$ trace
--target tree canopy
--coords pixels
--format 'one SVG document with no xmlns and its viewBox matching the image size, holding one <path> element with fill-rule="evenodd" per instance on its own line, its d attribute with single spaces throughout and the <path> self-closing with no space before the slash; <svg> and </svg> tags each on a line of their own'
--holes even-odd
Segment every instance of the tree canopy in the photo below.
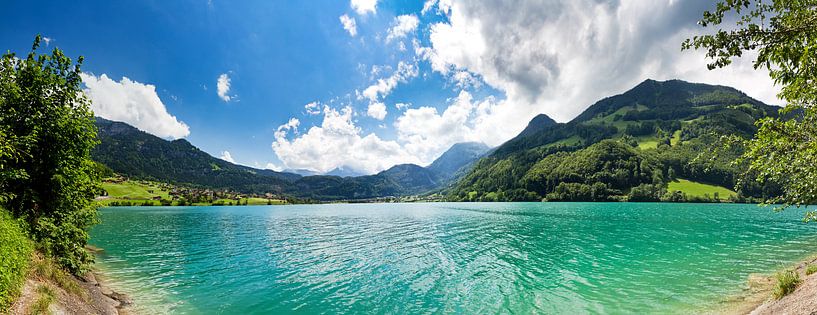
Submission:
<svg viewBox="0 0 817 315">
<path fill-rule="evenodd" d="M 817 203 L 817 115 L 817 29 L 817 0 L 727 0 L 718 3 L 714 11 L 705 11 L 699 25 L 705 27 L 735 24 L 729 28 L 687 39 L 682 45 L 682 49 L 704 49 L 712 60 L 708 67 L 712 69 L 728 66 L 733 59 L 749 53 L 756 54 L 753 66 L 757 69 L 766 68 L 775 83 L 781 86 L 780 98 L 787 103 L 779 117 L 770 117 L 756 121 L 759 131 L 751 140 L 733 139 L 727 143 L 745 146 L 745 152 L 736 163 L 747 163 L 745 177 L 761 183 L 775 182 L 781 186 L 780 192 L 766 199 L 766 203 L 782 204 L 781 209 L 791 205 L 799 206 Z M 812 220 L 817 218 L 814 212 L 810 212 L 805 220 Z"/>
<path fill-rule="evenodd" d="M 30 53 L 23 59 L 10 52 L 0 58 L 0 191 L 3 205 L 14 215 L 24 219 L 31 237 L 44 253 L 53 256 L 64 268 L 76 273 L 83 271 L 93 259 L 84 248 L 88 238 L 87 229 L 97 221 L 93 199 L 99 189 L 94 163 L 90 158 L 91 149 L 98 143 L 89 101 L 82 92 L 80 74 L 81 56 L 75 63 L 56 48 L 49 54 L 37 54 L 41 38 L 37 35 Z"/>
</svg>

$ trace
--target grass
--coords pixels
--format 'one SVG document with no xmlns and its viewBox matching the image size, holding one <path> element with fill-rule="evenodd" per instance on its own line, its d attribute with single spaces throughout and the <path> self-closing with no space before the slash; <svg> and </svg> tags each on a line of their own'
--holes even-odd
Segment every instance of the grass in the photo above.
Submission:
<svg viewBox="0 0 817 315">
<path fill-rule="evenodd" d="M 157 186 L 149 184 L 132 181 L 126 181 L 119 183 L 112 183 L 106 182 L 102 183 L 102 187 L 112 199 L 133 199 L 146 200 L 158 196 L 166 199 L 170 199 L 168 192 L 161 189 Z"/>
<path fill-rule="evenodd" d="M 673 134 L 670 140 L 670 143 L 673 147 L 681 142 L 681 137 L 680 139 L 681 134 L 681 130 L 676 130 Z"/>
<path fill-rule="evenodd" d="M 707 196 L 714 198 L 714 194 L 717 192 L 721 201 L 728 200 L 728 196 L 736 196 L 735 192 L 724 187 L 695 182 L 683 179 L 679 179 L 676 181 L 670 182 L 668 186 L 668 191 L 679 191 L 683 192 L 690 197 L 695 197 L 704 198 Z"/>
<path fill-rule="evenodd" d="M 780 299 L 794 291 L 798 285 L 802 282 L 798 273 L 791 270 L 787 270 L 776 274 L 777 282 L 774 289 L 772 293 L 776 299 Z"/>
<path fill-rule="evenodd" d="M 806 269 L 805 273 L 807 274 L 805 275 L 810 275 L 816 272 L 817 272 L 817 264 L 809 264 Z"/>
<path fill-rule="evenodd" d="M 32 305 L 30 310 L 30 314 L 49 314 L 49 308 L 50 304 L 54 301 L 56 295 L 53 289 L 46 285 L 39 285 L 37 289 L 38 297 L 34 304 Z"/>
<path fill-rule="evenodd" d="M 27 274 L 30 267 L 30 261 L 33 251 L 33 245 L 18 222 L 8 213 L 4 209 L 0 208 L 0 314 L 6 313 L 19 295 Z"/>
<path fill-rule="evenodd" d="M 78 296 L 87 302 L 88 300 L 87 292 L 81 288 L 75 279 L 63 269 L 61 268 L 49 258 L 44 257 L 40 255 L 35 255 L 32 260 L 33 266 L 33 272 L 35 276 L 42 280 L 49 281 L 55 284 L 70 294 Z"/>
<path fill-rule="evenodd" d="M 658 139 L 653 136 L 641 136 L 636 138 L 638 142 L 638 147 L 642 150 L 652 149 L 656 149 L 658 146 Z"/>
<path fill-rule="evenodd" d="M 152 198 L 159 197 L 166 202 L 170 202 L 175 206 L 179 205 L 179 200 L 173 201 L 168 191 L 160 188 L 158 183 L 146 181 L 135 181 L 128 180 L 118 183 L 106 182 L 102 183 L 102 187 L 108 194 L 108 198 L 97 200 L 97 203 L 101 206 L 109 206 L 114 203 L 117 205 L 129 204 L 135 206 L 161 206 L 163 201 Z M 246 200 L 247 205 L 275 205 L 286 204 L 286 200 L 259 198 L 242 198 L 240 202 L 242 206 Z M 208 206 L 213 204 L 226 205 L 237 205 L 236 201 L 232 199 L 218 199 L 213 202 L 195 203 L 192 205 L 201 206 Z"/>
</svg>

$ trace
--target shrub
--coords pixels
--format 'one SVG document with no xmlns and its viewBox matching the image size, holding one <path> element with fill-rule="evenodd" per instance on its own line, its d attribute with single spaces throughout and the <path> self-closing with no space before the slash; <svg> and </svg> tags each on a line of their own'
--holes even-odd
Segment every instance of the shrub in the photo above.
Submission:
<svg viewBox="0 0 817 315">
<path fill-rule="evenodd" d="M 46 285 L 39 285 L 37 289 L 38 298 L 35 302 L 31 307 L 31 314 L 46 314 L 50 313 L 49 308 L 50 304 L 54 301 L 56 294 L 52 288 Z"/>
<path fill-rule="evenodd" d="M 90 159 L 91 150 L 99 142 L 89 99 L 82 92 L 81 72 L 82 56 L 75 63 L 56 47 L 50 54 L 37 54 L 41 38 L 38 34 L 29 53 L 21 58 L 10 52 L 3 54 L 0 60 L 0 127 L 6 141 L 0 141 L 0 163 L 0 190 L 7 195 L 1 200 L 3 205 L 14 217 L 23 219 L 29 236 L 43 253 L 55 258 L 56 262 L 71 272 L 80 273 L 87 269 L 93 258 L 84 250 L 88 237 L 88 229 L 97 222 L 96 203 L 92 200 L 99 191 L 98 165 Z"/>
<path fill-rule="evenodd" d="M 773 291 L 773 295 L 777 300 L 787 295 L 795 290 L 795 289 L 801 282 L 800 276 L 797 272 L 790 270 L 786 270 L 788 271 L 781 272 L 776 275 L 777 283 Z"/>
<path fill-rule="evenodd" d="M 4 210 L 0 207 L 0 313 L 6 313 L 13 302 L 19 294 L 21 286 L 25 280 L 29 265 L 30 258 L 33 250 L 33 244 L 27 237 L 22 227 Z"/>
<path fill-rule="evenodd" d="M 817 264 L 809 264 L 806 269 L 805 273 L 807 274 L 805 275 L 810 275 L 816 272 L 817 272 Z"/>
</svg>

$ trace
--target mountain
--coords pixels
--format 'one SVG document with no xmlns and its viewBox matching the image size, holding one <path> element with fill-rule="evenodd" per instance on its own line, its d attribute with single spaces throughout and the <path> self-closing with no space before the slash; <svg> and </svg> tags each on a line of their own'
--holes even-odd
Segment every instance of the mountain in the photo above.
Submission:
<svg viewBox="0 0 817 315">
<path fill-rule="evenodd" d="M 311 176 L 318 175 L 321 173 L 314 171 L 313 171 L 306 169 L 287 169 L 283 170 L 284 173 L 288 173 L 297 174 L 303 176 Z"/>
<path fill-rule="evenodd" d="M 304 170 L 293 170 L 289 172 L 256 169 L 231 163 L 211 156 L 183 139 L 168 141 L 139 130 L 125 123 L 96 118 L 100 143 L 92 153 L 93 159 L 107 166 L 117 173 L 129 177 L 181 184 L 189 184 L 206 188 L 227 189 L 247 193 L 274 193 L 320 200 L 361 199 L 420 194 L 437 189 L 454 175 L 456 171 L 471 164 L 488 149 L 484 144 L 468 143 L 455 145 L 427 168 L 411 164 L 396 165 L 377 174 L 362 176 L 349 169 L 339 168 L 330 173 L 339 175 L 316 175 Z"/>
<path fill-rule="evenodd" d="M 441 179 L 450 179 L 463 172 L 477 160 L 486 154 L 491 148 L 480 142 L 465 142 L 455 144 L 429 165 L 427 168 L 436 174 Z"/>
<path fill-rule="evenodd" d="M 525 128 L 518 136 L 521 137 L 527 136 L 538 132 L 550 126 L 558 124 L 558 123 L 545 114 L 539 114 L 532 119 Z"/>
<path fill-rule="evenodd" d="M 295 190 L 306 194 L 300 196 L 322 200 L 359 199 L 364 199 L 393 196 L 416 195 L 438 190 L 466 172 L 473 163 L 483 156 L 490 148 L 481 143 L 458 143 L 453 146 L 427 167 L 423 167 L 413 164 L 406 164 L 396 165 L 375 175 L 339 177 L 330 175 L 310 176 L 304 177 L 295 182 Z"/>
<path fill-rule="evenodd" d="M 451 200 L 622 200 L 649 191 L 652 201 L 671 180 L 681 178 L 733 188 L 742 169 L 731 163 L 739 153 L 739 149 L 733 149 L 699 159 L 700 152 L 713 152 L 720 147 L 718 141 L 723 134 L 749 138 L 756 132 L 755 121 L 766 116 L 776 116 L 779 108 L 762 103 L 733 88 L 674 80 L 664 81 L 646 80 L 627 92 L 597 101 L 569 123 L 554 123 L 540 116 L 531 121 L 526 129 L 516 137 L 506 142 L 476 164 L 448 193 Z M 750 185 L 741 189 L 746 195 L 755 195 L 773 187 L 754 187 Z"/>
<path fill-rule="evenodd" d="M 184 139 L 168 141 L 139 130 L 125 123 L 96 118 L 96 123 L 100 143 L 92 152 L 92 159 L 107 166 L 117 173 L 128 176 L 174 183 L 186 183 L 215 188 L 233 189 L 238 191 L 263 193 L 268 192 L 283 193 L 291 181 L 299 179 L 301 175 L 252 168 L 238 165 L 216 158 L 197 148 Z"/>
<path fill-rule="evenodd" d="M 353 177 L 364 176 L 365 174 L 363 173 L 350 168 L 341 166 L 331 170 L 325 174 L 324 175 L 330 176 L 349 177 Z"/>
</svg>

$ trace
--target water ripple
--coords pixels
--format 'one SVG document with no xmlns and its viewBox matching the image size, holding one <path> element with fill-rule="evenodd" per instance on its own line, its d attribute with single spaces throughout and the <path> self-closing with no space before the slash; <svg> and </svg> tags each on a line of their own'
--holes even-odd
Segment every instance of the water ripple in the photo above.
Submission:
<svg viewBox="0 0 817 315">
<path fill-rule="evenodd" d="M 143 313 L 296 313 L 319 314 L 352 313 L 622 313 L 686 313 L 698 310 L 739 289 L 749 273 L 768 273 L 817 250 L 817 243 L 811 227 L 799 223 L 802 210 L 779 213 L 749 205 L 621 204 L 568 203 L 464 204 L 437 203 L 433 204 L 280 206 L 264 207 L 107 208 L 102 210 L 103 223 L 92 230 L 92 243 L 106 250 L 97 260 L 115 284 L 132 293 Z"/>
</svg>

